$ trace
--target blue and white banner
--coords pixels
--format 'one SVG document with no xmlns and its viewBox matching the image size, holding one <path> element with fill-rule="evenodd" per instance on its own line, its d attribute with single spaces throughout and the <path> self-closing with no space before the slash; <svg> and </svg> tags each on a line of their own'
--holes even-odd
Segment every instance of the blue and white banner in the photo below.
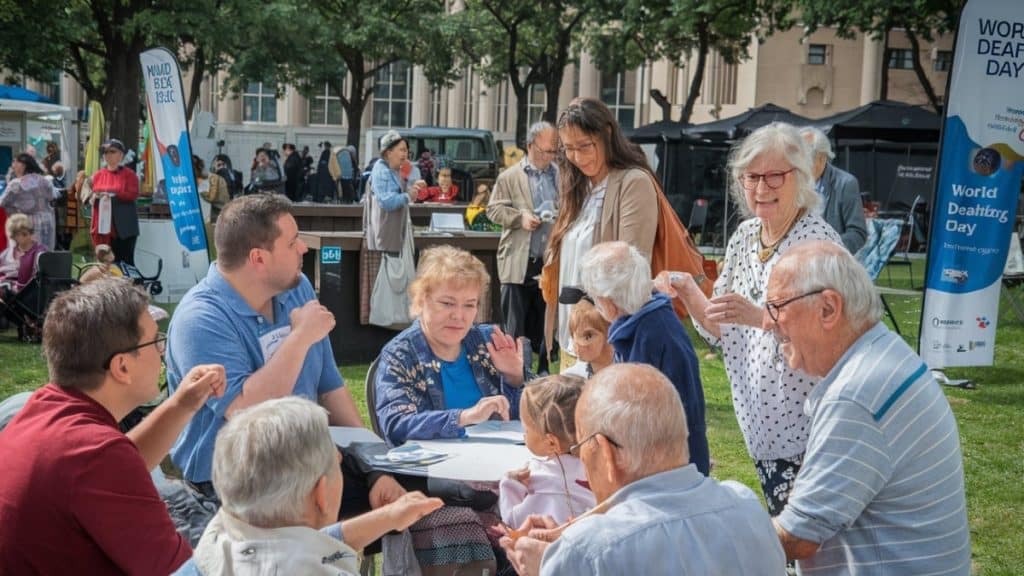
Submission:
<svg viewBox="0 0 1024 576">
<path fill-rule="evenodd" d="M 151 122 L 157 194 L 165 193 L 170 209 L 178 241 L 184 249 L 190 252 L 207 250 L 207 242 L 197 185 L 192 165 L 192 154 L 185 111 L 185 104 L 179 67 L 175 56 L 165 48 L 155 48 L 143 52 L 140 57 L 145 84 L 147 105 Z"/>
<path fill-rule="evenodd" d="M 948 96 L 936 191 L 930 227 L 926 285 L 919 345 L 920 353 L 930 367 L 992 365 L 1002 276 L 1015 219 L 1017 201 L 1024 172 L 1024 3 L 1020 0 L 969 0 L 961 15 Z"/>
</svg>

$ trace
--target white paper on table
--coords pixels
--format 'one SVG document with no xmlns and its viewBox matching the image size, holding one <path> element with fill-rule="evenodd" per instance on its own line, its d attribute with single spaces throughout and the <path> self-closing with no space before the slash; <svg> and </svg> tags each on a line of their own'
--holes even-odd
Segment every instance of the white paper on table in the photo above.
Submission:
<svg viewBox="0 0 1024 576">
<path fill-rule="evenodd" d="M 466 436 L 472 439 L 479 439 L 484 438 L 505 440 L 520 443 L 524 442 L 524 429 L 521 421 L 517 420 L 506 421 L 494 420 L 490 420 L 477 424 L 466 427 Z"/>
<path fill-rule="evenodd" d="M 484 441 L 451 440 L 447 441 L 418 441 L 421 447 L 446 453 L 450 456 L 447 460 L 426 467 L 428 477 L 466 481 L 499 482 L 507 471 L 523 467 L 532 455 L 525 445 L 499 441 Z"/>
<path fill-rule="evenodd" d="M 349 427 L 331 426 L 329 429 L 331 437 L 335 444 L 340 447 L 346 447 L 355 442 L 376 443 L 383 443 L 384 441 L 370 430 L 362 427 Z"/>
</svg>

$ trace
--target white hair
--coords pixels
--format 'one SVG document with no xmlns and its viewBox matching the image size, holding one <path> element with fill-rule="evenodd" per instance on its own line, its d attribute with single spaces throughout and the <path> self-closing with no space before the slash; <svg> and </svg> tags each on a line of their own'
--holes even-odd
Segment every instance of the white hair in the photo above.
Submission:
<svg viewBox="0 0 1024 576">
<path fill-rule="evenodd" d="M 735 203 L 745 218 L 753 216 L 752 208 L 748 205 L 745 191 L 740 182 L 741 175 L 753 161 L 763 154 L 779 155 L 794 168 L 797 190 L 795 201 L 798 207 L 810 211 L 819 204 L 820 199 L 815 189 L 815 181 L 812 173 L 813 161 L 807 142 L 801 137 L 797 128 L 787 123 L 774 122 L 758 129 L 749 135 L 731 151 L 728 163 L 730 176 L 729 189 Z"/>
<path fill-rule="evenodd" d="M 591 296 L 607 298 L 627 315 L 635 314 L 650 300 L 653 285 L 650 266 L 645 257 L 634 247 L 622 241 L 600 243 L 591 248 L 580 261 L 581 275 L 584 290 Z"/>
<path fill-rule="evenodd" d="M 788 277 L 792 279 L 789 287 L 795 295 L 822 289 L 831 289 L 839 293 L 843 299 L 844 316 L 854 330 L 864 330 L 881 320 L 882 304 L 874 284 L 864 267 L 842 246 L 829 241 L 811 241 L 802 244 L 785 254 L 776 267 L 781 266 L 793 272 Z"/>
<path fill-rule="evenodd" d="M 266 401 L 237 413 L 218 433 L 213 454 L 212 482 L 225 510 L 250 524 L 266 527 L 294 526 L 302 523 L 306 500 L 320 478 L 328 474 L 332 466 L 337 466 L 337 450 L 329 434 L 327 411 L 305 398 L 291 396 Z"/>
<path fill-rule="evenodd" d="M 809 143 L 812 155 L 812 161 L 820 154 L 825 155 L 830 162 L 835 156 L 830 140 L 826 134 L 819 128 L 811 126 L 806 126 L 799 130 L 800 135 Z"/>
<path fill-rule="evenodd" d="M 542 120 L 531 125 L 528 130 L 526 137 L 526 144 L 528 145 L 533 143 L 539 135 L 548 130 L 555 130 L 555 127 L 551 123 Z"/>
<path fill-rule="evenodd" d="M 668 463 L 684 463 L 688 461 L 688 430 L 683 406 L 678 393 L 666 376 L 653 367 L 645 364 L 621 363 L 603 369 L 587 382 L 577 408 L 578 420 L 577 434 L 601 433 L 618 445 L 625 471 L 636 479 L 644 477 L 655 471 L 663 470 Z"/>
</svg>

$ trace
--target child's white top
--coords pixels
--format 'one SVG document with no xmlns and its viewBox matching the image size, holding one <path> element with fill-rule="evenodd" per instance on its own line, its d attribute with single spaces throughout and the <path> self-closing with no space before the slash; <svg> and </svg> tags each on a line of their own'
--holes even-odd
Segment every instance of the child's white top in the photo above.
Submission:
<svg viewBox="0 0 1024 576">
<path fill-rule="evenodd" d="M 568 454 L 564 454 L 556 457 L 545 458 L 532 457 L 527 466 L 530 471 L 530 475 L 527 486 L 507 476 L 500 481 L 500 498 L 499 503 L 502 520 L 511 527 L 518 528 L 531 513 L 550 516 L 560 524 L 587 511 L 595 505 L 596 500 L 589 488 L 582 462 L 577 458 Z"/>
</svg>

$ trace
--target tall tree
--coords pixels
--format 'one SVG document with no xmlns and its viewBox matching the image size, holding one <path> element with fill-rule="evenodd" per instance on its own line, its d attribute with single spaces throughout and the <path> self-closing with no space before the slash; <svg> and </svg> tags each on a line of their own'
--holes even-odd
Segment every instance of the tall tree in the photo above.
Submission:
<svg viewBox="0 0 1024 576">
<path fill-rule="evenodd" d="M 593 0 L 466 0 L 465 10 L 456 16 L 459 28 L 466 31 L 459 39 L 463 62 L 477 66 L 482 77 L 490 84 L 497 84 L 507 79 L 516 97 L 516 143 L 524 147 L 527 130 L 529 91 L 533 85 L 544 85 L 546 92 L 546 104 L 542 117 L 549 122 L 555 122 L 558 106 L 558 97 L 566 67 L 579 47 L 578 43 L 593 11 Z"/>
<path fill-rule="evenodd" d="M 451 27 L 446 21 L 445 0 L 397 0 L 385 2 L 373 0 L 287 0 L 271 4 L 273 16 L 250 29 L 248 34 L 249 42 L 260 47 L 236 58 L 229 66 L 234 80 L 233 88 L 238 91 L 244 81 L 264 81 L 278 85 L 291 84 L 307 95 L 326 84 L 338 95 L 347 120 L 347 144 L 359 146 L 363 113 L 375 86 L 375 76 L 398 61 L 422 65 L 429 83 L 437 85 L 448 83 L 453 77 Z"/>
<path fill-rule="evenodd" d="M 853 2 L 842 0 L 796 0 L 796 7 L 799 11 L 805 28 L 809 33 L 823 26 L 835 27 L 840 37 L 851 38 L 860 33 L 875 39 L 883 39 L 887 49 L 890 30 L 902 29 L 911 45 L 912 65 L 915 75 L 931 106 L 937 111 L 941 110 L 942 105 L 938 95 L 921 62 L 921 40 L 932 42 L 938 36 L 956 30 L 960 12 L 966 0 L 860 0 Z M 883 98 L 888 94 L 888 53 L 882 72 Z"/>
<path fill-rule="evenodd" d="M 648 60 L 666 59 L 679 66 L 685 65 L 692 57 L 696 57 L 686 97 L 678 121 L 689 122 L 696 102 L 701 93 L 708 57 L 713 49 L 729 63 L 734 64 L 748 57 L 748 48 L 754 34 L 763 39 L 777 28 L 789 25 L 788 14 L 791 4 L 789 0 L 601 0 L 599 20 L 606 24 L 589 30 L 586 43 L 603 70 L 621 71 L 633 68 Z"/>
<path fill-rule="evenodd" d="M 142 81 L 139 54 L 150 46 L 161 45 L 175 50 L 185 42 L 195 42 L 197 38 L 221 38 L 218 34 L 197 33 L 198 27 L 226 22 L 221 13 L 225 0 L 93 0 L 24 0 L 10 5 L 0 23 L 0 65 L 15 73 L 38 78 L 50 77 L 55 71 L 64 71 L 81 85 L 89 99 L 99 101 L 110 124 L 110 134 L 122 138 L 130 147 L 137 143 L 142 112 L 141 91 Z"/>
</svg>

